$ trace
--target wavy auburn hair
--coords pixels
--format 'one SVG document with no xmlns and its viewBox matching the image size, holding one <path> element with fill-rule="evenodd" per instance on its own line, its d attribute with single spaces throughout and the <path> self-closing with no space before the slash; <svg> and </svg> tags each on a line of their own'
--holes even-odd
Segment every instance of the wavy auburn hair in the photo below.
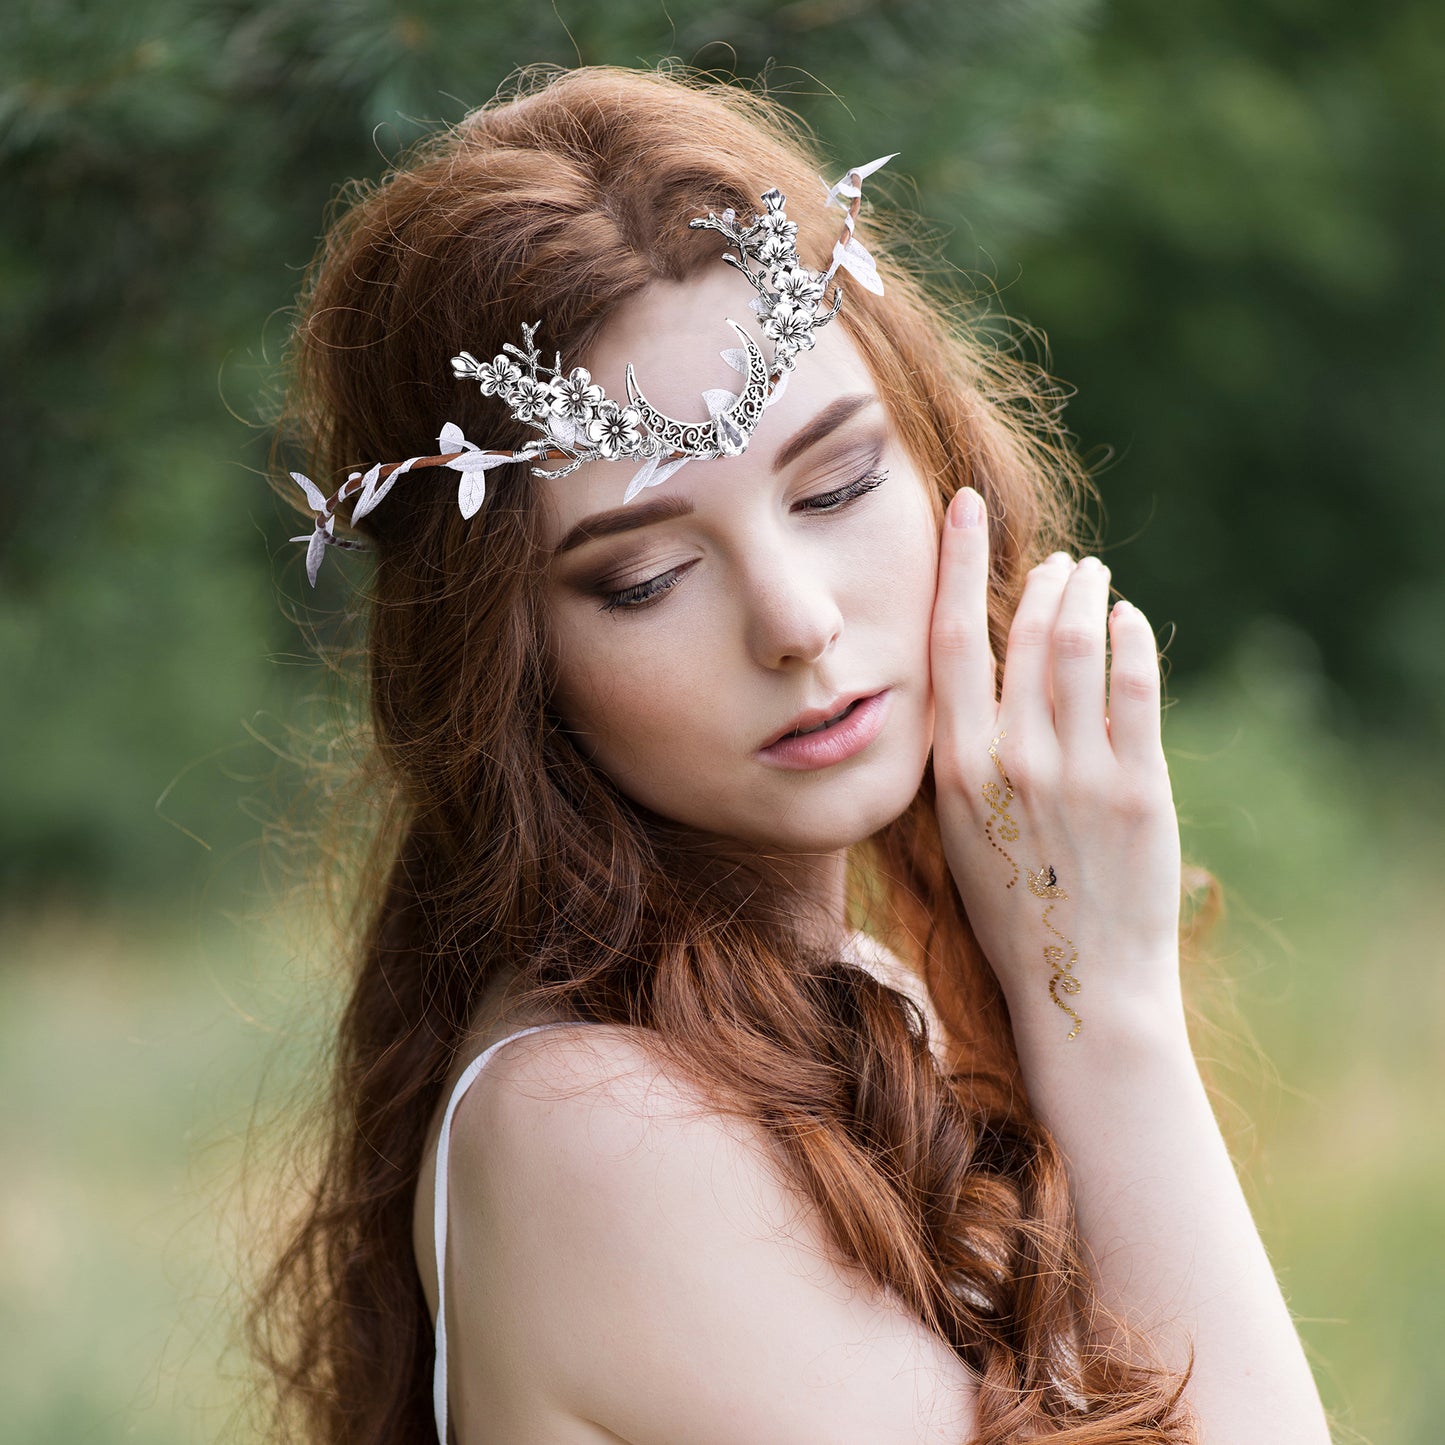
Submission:
<svg viewBox="0 0 1445 1445">
<path fill-rule="evenodd" d="M 851 918 L 891 944 L 922 977 L 950 1034 L 947 1068 L 936 1067 L 917 1005 L 848 961 L 805 947 L 781 891 L 754 865 L 635 806 L 577 750 L 552 709 L 538 493 L 522 465 L 492 471 L 486 507 L 470 524 L 459 517 L 453 472 L 415 472 L 357 526 L 376 545 L 364 654 L 370 721 L 364 737 L 373 844 L 354 884 L 354 964 L 321 1118 L 322 1150 L 298 1214 L 254 1288 L 248 1340 L 274 1390 L 272 1436 L 330 1445 L 421 1445 L 431 1439 L 432 1326 L 412 1255 L 412 1204 L 428 1126 L 483 989 L 501 972 L 521 1009 L 629 1026 L 718 1103 L 765 1129 L 820 1211 L 837 1252 L 901 1299 L 977 1373 L 983 1445 L 1041 1437 L 1082 1445 L 1195 1441 L 1181 1375 L 1164 1370 L 1149 1343 L 1105 1312 L 1090 1283 L 1059 1149 L 1028 1106 L 1001 991 L 973 936 L 941 849 L 930 771 L 906 814 L 852 850 Z M 530 436 L 499 404 L 451 378 L 447 359 L 464 348 L 489 357 L 541 317 L 544 348 L 580 358 L 618 305 L 659 279 L 680 280 L 720 263 L 717 237 L 686 224 L 709 210 L 750 214 L 768 185 L 785 192 L 805 263 L 823 266 L 838 230 L 838 212 L 818 205 L 825 166 L 795 117 L 767 97 L 690 72 L 548 67 L 522 71 L 506 93 L 424 142 L 382 180 L 344 194 L 307 279 L 293 336 L 285 444 L 302 447 L 324 487 L 373 461 L 428 453 L 444 420 L 489 446 L 519 446 Z M 1079 551 L 1079 503 L 1090 487 L 1059 421 L 1058 392 L 1042 374 L 984 341 L 902 261 L 908 229 L 867 207 L 860 224 L 887 287 L 882 299 L 850 284 L 839 319 L 865 360 L 939 510 L 965 484 L 984 494 L 991 523 L 990 627 L 998 657 L 1029 567 L 1056 547 Z"/>
</svg>

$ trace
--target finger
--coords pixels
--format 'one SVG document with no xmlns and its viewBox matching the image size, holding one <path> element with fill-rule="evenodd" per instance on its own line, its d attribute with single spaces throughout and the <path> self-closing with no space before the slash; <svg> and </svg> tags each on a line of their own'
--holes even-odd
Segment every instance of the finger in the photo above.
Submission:
<svg viewBox="0 0 1445 1445">
<path fill-rule="evenodd" d="M 989 727 L 997 716 L 996 667 L 989 636 L 987 597 L 989 566 L 987 512 L 982 498 L 972 487 L 962 488 L 950 503 L 943 528 L 938 579 L 930 632 L 930 656 L 938 735 L 952 740 L 977 735 Z"/>
<path fill-rule="evenodd" d="M 1102 753 L 1108 742 L 1105 730 L 1105 649 L 1109 570 L 1096 556 L 1086 556 L 1077 564 L 1063 591 L 1053 631 L 1051 680 L 1055 729 L 1064 752 L 1080 757 L 1090 753 Z"/>
<path fill-rule="evenodd" d="M 1110 740 L 1116 757 L 1122 764 L 1152 760 L 1162 751 L 1159 656 L 1153 630 L 1143 612 L 1122 598 L 1110 613 L 1111 661 L 1109 672 L 1109 694 Z"/>
<path fill-rule="evenodd" d="M 1050 667 L 1053 631 L 1063 591 L 1076 566 L 1066 553 L 1057 552 L 1031 570 L 1026 580 L 1025 589 L 1011 624 L 1006 652 L 1000 709 L 1001 719 L 1016 726 L 1030 720 L 1042 720 L 1050 737 L 1053 733 Z"/>
</svg>

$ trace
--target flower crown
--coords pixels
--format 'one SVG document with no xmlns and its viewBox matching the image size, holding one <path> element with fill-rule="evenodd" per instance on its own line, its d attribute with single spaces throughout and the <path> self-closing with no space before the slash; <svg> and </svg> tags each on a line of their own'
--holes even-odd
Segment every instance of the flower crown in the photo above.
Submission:
<svg viewBox="0 0 1445 1445">
<path fill-rule="evenodd" d="M 861 202 L 861 182 L 897 152 L 851 170 L 827 191 L 825 204 L 843 203 L 847 214 L 826 273 L 804 267 L 796 250 L 797 224 L 786 217 L 783 194 L 774 187 L 761 195 L 765 209 L 742 228 L 733 209 L 690 220 L 689 227 L 718 231 L 738 253 L 723 252 L 723 259 L 745 275 L 758 293 L 749 303 L 774 351 L 770 365 L 752 337 L 731 318 L 726 318 L 744 344 L 720 354 L 746 380 L 740 392 L 712 388 L 702 394 L 711 420 L 700 423 L 681 422 L 653 408 L 638 385 L 631 362 L 626 365 L 627 404 L 608 399 L 583 366 L 564 373 L 560 352 L 549 366 L 534 343 L 541 322 L 522 326 L 523 344 L 504 343 L 502 353 L 483 363 L 465 350 L 450 360 L 456 378 L 478 381 L 483 395 L 501 397 L 515 419 L 542 434 L 517 450 L 485 450 L 470 442 L 454 423 L 445 423 L 438 437 L 439 454 L 379 464 L 355 473 L 329 498 L 305 475 L 291 472 L 315 518 L 314 532 L 290 540 L 307 543 L 306 576 L 313 587 L 327 546 L 364 551 L 365 542 L 335 535 L 338 506 L 354 498 L 349 520 L 354 523 L 378 505 L 407 471 L 444 466 L 460 473 L 458 501 L 462 516 L 472 518 L 484 502 L 486 471 L 505 464 L 531 461 L 533 475 L 561 478 L 591 460 L 642 459 L 623 497 L 624 503 L 673 474 L 688 461 L 742 453 L 763 411 L 780 397 L 800 353 L 813 347 L 816 329 L 832 320 L 841 307 L 842 290 L 834 286 L 831 304 L 821 309 L 835 271 L 845 269 L 869 292 L 883 294 L 875 263 L 854 233 Z M 539 461 L 561 461 L 560 468 L 537 467 Z"/>
</svg>

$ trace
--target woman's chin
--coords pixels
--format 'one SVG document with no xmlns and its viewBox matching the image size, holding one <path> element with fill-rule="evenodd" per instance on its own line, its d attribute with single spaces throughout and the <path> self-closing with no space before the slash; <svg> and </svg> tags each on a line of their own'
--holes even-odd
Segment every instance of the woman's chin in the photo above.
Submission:
<svg viewBox="0 0 1445 1445">
<path fill-rule="evenodd" d="M 791 853 L 828 853 L 848 849 L 879 832 L 904 814 L 915 801 L 922 779 L 921 769 L 915 777 L 892 788 L 871 790 L 866 795 L 861 788 L 835 800 L 811 799 L 780 815 L 760 819 L 748 832 L 747 841 L 760 850 Z"/>
</svg>

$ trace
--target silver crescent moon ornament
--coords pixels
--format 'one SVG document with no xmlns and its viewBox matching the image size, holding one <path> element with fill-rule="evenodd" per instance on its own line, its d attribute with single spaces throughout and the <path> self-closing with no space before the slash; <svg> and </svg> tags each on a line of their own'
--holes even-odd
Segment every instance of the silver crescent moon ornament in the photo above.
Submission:
<svg viewBox="0 0 1445 1445">
<path fill-rule="evenodd" d="M 662 413 L 649 402 L 637 383 L 632 363 L 626 365 L 625 379 L 630 404 L 640 415 L 648 431 L 658 438 L 666 448 L 699 458 L 710 458 L 722 455 L 737 455 L 743 452 L 762 412 L 770 381 L 768 363 L 753 338 L 733 318 L 725 318 L 742 340 L 748 359 L 748 377 L 742 391 L 731 406 L 704 423 L 686 423 Z"/>
</svg>

